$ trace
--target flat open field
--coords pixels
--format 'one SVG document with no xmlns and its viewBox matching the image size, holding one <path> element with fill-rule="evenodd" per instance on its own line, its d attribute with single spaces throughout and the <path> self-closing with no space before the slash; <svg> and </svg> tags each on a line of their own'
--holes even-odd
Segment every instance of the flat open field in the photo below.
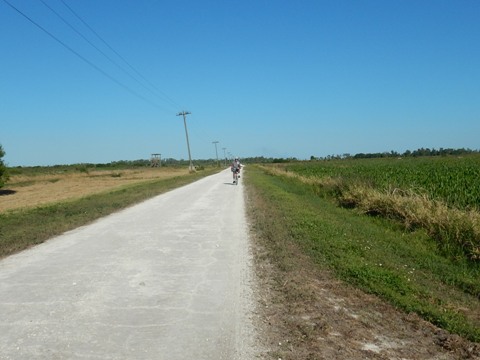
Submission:
<svg viewBox="0 0 480 360">
<path fill-rule="evenodd" d="M 12 175 L 6 187 L 0 190 L 0 213 L 8 211 L 31 208 L 67 200 L 71 200 L 137 183 L 176 177 L 188 174 L 188 168 L 146 168 L 115 170 L 94 170 L 86 172 L 65 172 L 65 171 Z"/>
</svg>

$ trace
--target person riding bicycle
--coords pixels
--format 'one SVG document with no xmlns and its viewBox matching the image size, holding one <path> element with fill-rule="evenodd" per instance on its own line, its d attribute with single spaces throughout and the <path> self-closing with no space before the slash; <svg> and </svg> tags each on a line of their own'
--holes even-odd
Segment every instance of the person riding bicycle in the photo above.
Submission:
<svg viewBox="0 0 480 360">
<path fill-rule="evenodd" d="M 241 165 L 238 158 L 236 157 L 232 163 L 231 165 L 231 169 L 233 177 L 233 183 L 236 183 L 236 179 L 237 179 L 239 172 L 240 174 Z"/>
</svg>

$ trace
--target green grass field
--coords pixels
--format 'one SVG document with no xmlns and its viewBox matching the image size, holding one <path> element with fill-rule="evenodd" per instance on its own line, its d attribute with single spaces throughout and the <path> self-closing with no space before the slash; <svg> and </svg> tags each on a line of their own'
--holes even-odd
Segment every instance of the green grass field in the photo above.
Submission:
<svg viewBox="0 0 480 360">
<path fill-rule="evenodd" d="M 407 229 L 398 222 L 381 216 L 370 216 L 352 209 L 338 206 L 338 202 L 327 193 L 319 193 L 318 188 L 298 177 L 291 177 L 287 171 L 274 173 L 269 167 L 249 167 L 248 182 L 277 215 L 269 220 L 276 223 L 270 226 L 281 232 L 288 232 L 290 241 L 300 246 L 319 267 L 331 270 L 340 278 L 366 291 L 377 295 L 407 312 L 415 312 L 427 320 L 445 329 L 474 341 L 480 341 L 480 264 L 465 257 L 448 256 L 424 228 Z M 328 163 L 323 167 L 318 164 L 303 164 L 287 165 L 286 170 L 305 173 L 310 170 L 310 176 L 324 172 L 330 176 L 337 171 L 336 166 L 346 166 L 338 172 L 354 172 L 349 168 L 350 162 Z M 369 166 L 374 169 L 373 162 L 363 162 Z M 389 166 L 385 161 L 380 166 Z"/>
</svg>

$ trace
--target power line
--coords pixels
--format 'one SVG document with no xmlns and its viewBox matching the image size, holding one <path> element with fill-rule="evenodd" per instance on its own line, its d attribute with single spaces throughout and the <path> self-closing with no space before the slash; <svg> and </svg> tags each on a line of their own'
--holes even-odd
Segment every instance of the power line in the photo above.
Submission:
<svg viewBox="0 0 480 360">
<path fill-rule="evenodd" d="M 158 88 L 152 83 L 135 68 L 121 55 L 102 37 L 79 15 L 63 0 L 60 1 L 71 11 L 73 15 L 83 23 L 97 38 L 101 41 L 114 53 L 132 70 L 142 79 L 149 85 L 151 89 L 153 89 L 166 100 L 172 105 L 177 108 L 181 106 L 172 99 L 165 93 Z"/>
<path fill-rule="evenodd" d="M 162 97 L 162 100 L 169 102 L 173 107 L 178 108 L 179 105 L 166 94 L 157 88 L 145 77 L 138 71 L 123 57 L 111 46 L 82 18 L 64 1 L 62 0 L 61 1 L 74 16 L 78 19 L 99 39 L 114 53 L 132 70 L 142 79 L 146 82 L 147 86 L 142 82 L 133 76 L 121 66 L 109 57 L 102 51 L 100 52 L 110 60 L 124 72 L 132 78 L 142 86 L 153 94 Z M 92 44 L 96 49 L 97 47 Z M 89 43 L 91 42 L 87 40 Z"/>
<path fill-rule="evenodd" d="M 70 28 L 81 37 L 90 45 L 103 55 L 103 56 L 118 68 L 132 79 L 149 91 L 153 94 L 156 95 L 151 89 L 145 86 L 145 85 L 132 75 L 120 65 L 92 42 L 84 35 L 70 23 L 60 14 L 56 11 L 49 5 L 43 0 L 40 0 L 45 6 L 66 24 Z"/>
<path fill-rule="evenodd" d="M 143 96 L 139 94 L 109 74 L 89 60 L 76 51 L 64 42 L 58 38 L 46 29 L 32 19 L 27 15 L 17 8 L 7 0 L 3 0 L 5 3 L 18 13 L 44 32 L 49 36 L 60 44 L 79 58 L 85 62 L 106 77 L 135 96 L 145 101 L 156 108 L 165 109 Z"/>
</svg>

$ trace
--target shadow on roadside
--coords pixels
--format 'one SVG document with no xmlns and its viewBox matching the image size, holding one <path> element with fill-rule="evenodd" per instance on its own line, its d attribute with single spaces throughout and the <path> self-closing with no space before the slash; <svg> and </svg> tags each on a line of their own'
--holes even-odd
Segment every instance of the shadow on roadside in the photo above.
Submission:
<svg viewBox="0 0 480 360">
<path fill-rule="evenodd" d="M 1 190 L 0 188 L 0 196 L 4 196 L 11 195 L 15 194 L 17 191 L 13 190 L 7 190 L 9 189 Z"/>
</svg>

